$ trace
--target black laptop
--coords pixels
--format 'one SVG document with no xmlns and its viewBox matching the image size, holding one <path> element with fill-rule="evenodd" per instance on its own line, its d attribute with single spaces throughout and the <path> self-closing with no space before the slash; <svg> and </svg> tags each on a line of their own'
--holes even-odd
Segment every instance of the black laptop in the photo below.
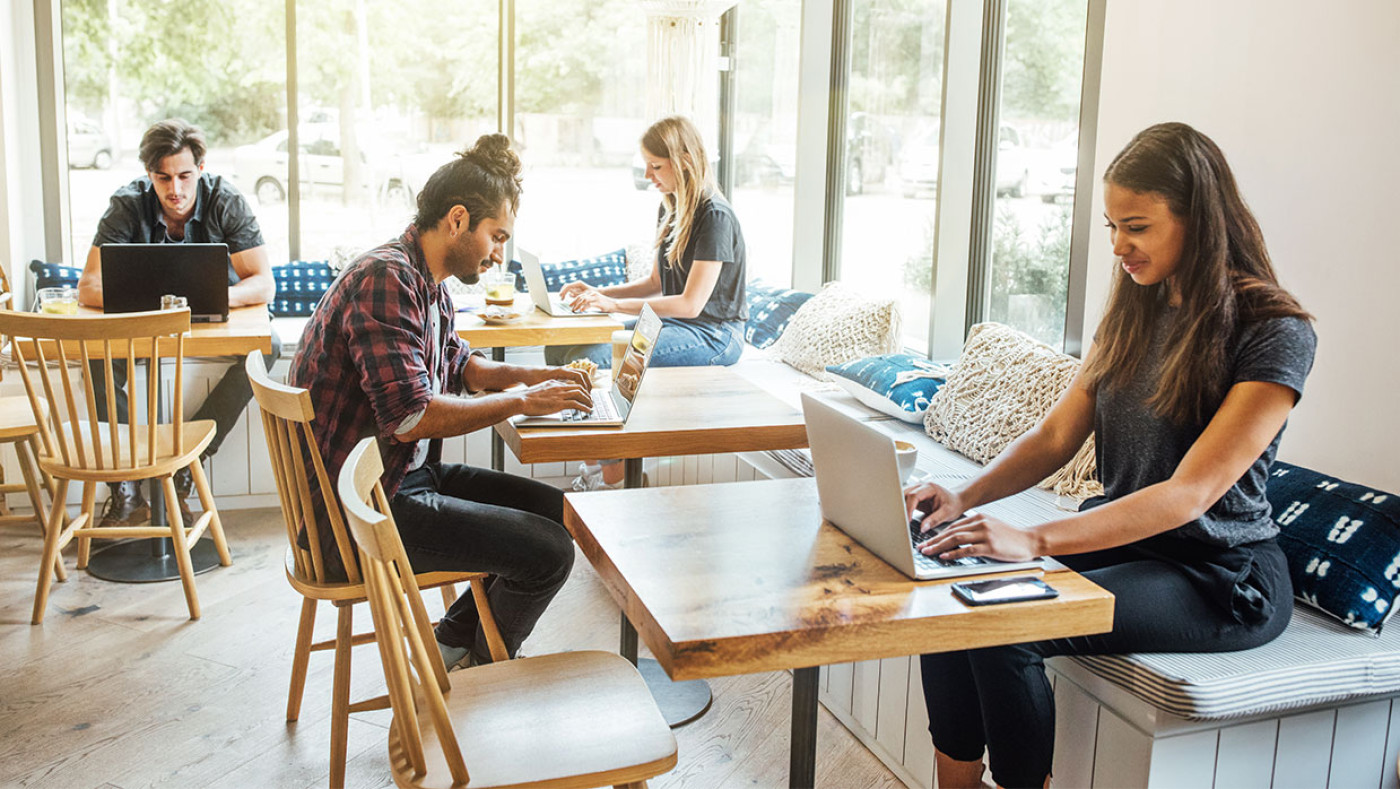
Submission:
<svg viewBox="0 0 1400 789">
<path fill-rule="evenodd" d="M 228 320 L 229 255 L 227 244 L 180 243 L 176 244 L 105 244 L 100 248 L 104 313 L 110 314 L 158 310 L 164 295 L 184 296 L 191 311 L 191 322 L 224 322 Z"/>
</svg>

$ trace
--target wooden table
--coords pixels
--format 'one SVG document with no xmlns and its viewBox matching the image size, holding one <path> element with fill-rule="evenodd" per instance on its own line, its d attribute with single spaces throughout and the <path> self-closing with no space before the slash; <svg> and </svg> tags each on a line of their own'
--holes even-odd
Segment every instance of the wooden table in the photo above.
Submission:
<svg viewBox="0 0 1400 789">
<path fill-rule="evenodd" d="M 808 445 L 803 414 L 725 367 L 649 368 L 625 427 L 617 428 L 518 428 L 506 421 L 495 428 L 522 462 L 545 462 L 587 459 L 624 459 L 626 488 L 641 488 L 643 458 L 655 456 L 741 452 L 800 448 Z M 701 716 L 709 707 L 712 697 L 707 682 L 672 682 L 654 661 L 637 661 L 637 632 L 626 614 L 621 619 L 621 653 L 640 668 L 668 722 L 675 727 Z"/>
<path fill-rule="evenodd" d="M 507 324 L 485 324 L 477 313 L 486 307 L 483 295 L 472 294 L 453 297 L 459 311 L 456 318 L 456 334 L 475 348 L 492 348 L 492 359 L 503 363 L 507 347 L 576 345 L 610 343 L 614 332 L 624 327 L 614 315 L 604 314 L 577 317 L 554 317 L 538 309 L 527 294 L 517 294 L 514 308 L 524 314 L 520 320 Z M 491 439 L 491 467 L 500 472 L 504 467 L 504 450 L 499 434 L 493 432 Z"/>
<path fill-rule="evenodd" d="M 822 665 L 1099 633 L 1112 627 L 1113 596 L 1075 572 L 1048 573 L 1045 579 L 1061 593 L 1053 600 L 978 607 L 965 606 L 950 594 L 949 581 L 913 582 L 821 518 L 814 479 L 796 479 L 566 494 L 565 524 L 613 596 L 669 675 L 678 680 L 793 669 L 793 708 L 790 786 L 811 787 L 815 776 L 817 680 Z"/>
<path fill-rule="evenodd" d="M 242 357 L 253 351 L 271 353 L 271 319 L 266 305 L 231 308 L 228 321 L 221 323 L 193 323 L 184 340 L 184 357 L 240 357 L 236 363 L 242 364 Z M 88 566 L 89 574 L 115 582 L 150 582 L 178 579 L 179 575 L 168 538 L 152 538 L 117 542 L 92 553 Z M 195 573 L 207 571 L 218 565 L 218 555 L 210 541 L 202 540 L 190 550 Z M 156 488 L 157 480 L 151 480 L 149 494 L 153 523 L 164 522 L 164 499 Z M 103 352 L 101 343 L 89 343 L 89 355 L 99 359 Z M 102 315 L 101 309 L 80 307 L 78 315 Z M 71 349 L 64 345 L 70 359 L 80 358 L 76 342 Z"/>
</svg>

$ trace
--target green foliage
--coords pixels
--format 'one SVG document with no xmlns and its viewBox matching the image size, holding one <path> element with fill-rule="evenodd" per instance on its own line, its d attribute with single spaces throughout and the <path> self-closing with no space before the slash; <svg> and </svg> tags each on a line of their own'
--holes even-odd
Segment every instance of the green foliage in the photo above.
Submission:
<svg viewBox="0 0 1400 789">
<path fill-rule="evenodd" d="M 877 0 L 869 3 L 857 3 L 853 10 L 851 80 L 849 91 L 852 111 L 864 111 L 882 115 L 936 115 L 940 98 L 943 62 L 944 3 L 940 0 Z"/>
<path fill-rule="evenodd" d="M 994 227 L 988 317 L 993 320 L 1009 324 L 1057 348 L 1062 343 L 1068 290 L 1068 269 L 1070 256 L 1071 206 L 1060 206 L 1040 221 L 1033 236 L 1028 235 L 1022 222 L 1006 202 L 999 204 Z"/>
<path fill-rule="evenodd" d="M 1002 87 L 1003 117 L 1069 121 L 1077 118 L 1084 48 L 1087 6 L 1086 0 L 1009 0 L 1007 14 Z"/>
</svg>

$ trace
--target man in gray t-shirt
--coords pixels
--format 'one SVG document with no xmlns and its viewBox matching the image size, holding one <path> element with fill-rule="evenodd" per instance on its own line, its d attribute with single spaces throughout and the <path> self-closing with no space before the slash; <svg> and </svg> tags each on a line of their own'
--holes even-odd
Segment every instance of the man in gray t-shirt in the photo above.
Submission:
<svg viewBox="0 0 1400 789">
<path fill-rule="evenodd" d="M 181 120 L 175 118 L 154 124 L 143 136 L 139 152 L 147 174 L 116 191 L 99 223 L 78 287 L 80 303 L 92 307 L 103 307 L 101 246 L 112 243 L 227 243 L 230 255 L 228 274 L 230 307 L 266 304 L 275 296 L 275 284 L 264 240 L 251 209 L 240 193 L 222 178 L 204 171 L 205 142 L 201 130 Z M 195 414 L 194 420 L 209 419 L 216 421 L 216 433 L 205 452 L 205 458 L 214 455 L 253 395 L 242 364 L 235 361 Z M 113 483 L 100 526 L 136 525 L 150 519 L 149 505 L 134 482 Z M 128 421 L 125 391 L 126 364 L 118 360 L 113 363 L 118 422 Z M 194 519 L 186 501 L 194 489 L 190 472 L 186 468 L 175 475 L 186 525 Z M 274 332 L 271 355 L 264 358 L 269 368 L 280 355 L 280 342 Z M 96 386 L 106 378 L 101 364 L 96 362 L 91 366 Z M 107 420 L 105 397 L 95 399 L 99 419 Z"/>
</svg>

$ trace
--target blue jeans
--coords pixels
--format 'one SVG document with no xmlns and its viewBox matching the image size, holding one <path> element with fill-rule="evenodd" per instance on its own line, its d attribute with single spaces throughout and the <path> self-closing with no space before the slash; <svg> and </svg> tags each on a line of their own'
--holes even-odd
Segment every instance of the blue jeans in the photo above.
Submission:
<svg viewBox="0 0 1400 789">
<path fill-rule="evenodd" d="M 575 555 L 572 539 L 562 524 L 563 495 L 560 490 L 535 480 L 465 465 L 430 463 L 408 474 L 389 504 L 413 571 L 478 571 L 492 574 L 486 594 L 509 654 L 513 656 L 570 574 Z M 445 645 L 470 648 L 480 664 L 492 662 L 471 592 L 466 589 L 443 616 L 436 629 L 437 640 Z"/>
<path fill-rule="evenodd" d="M 674 367 L 719 365 L 728 366 L 737 362 L 743 350 L 742 324 L 736 322 L 719 324 L 704 321 L 669 318 L 662 318 L 663 324 L 650 364 L 659 367 Z M 611 364 L 611 346 L 606 344 L 545 347 L 545 360 L 552 365 L 560 365 L 576 359 L 585 358 L 593 362 L 600 368 L 608 368 Z M 637 319 L 632 318 L 624 322 L 624 328 L 633 329 Z"/>
</svg>

